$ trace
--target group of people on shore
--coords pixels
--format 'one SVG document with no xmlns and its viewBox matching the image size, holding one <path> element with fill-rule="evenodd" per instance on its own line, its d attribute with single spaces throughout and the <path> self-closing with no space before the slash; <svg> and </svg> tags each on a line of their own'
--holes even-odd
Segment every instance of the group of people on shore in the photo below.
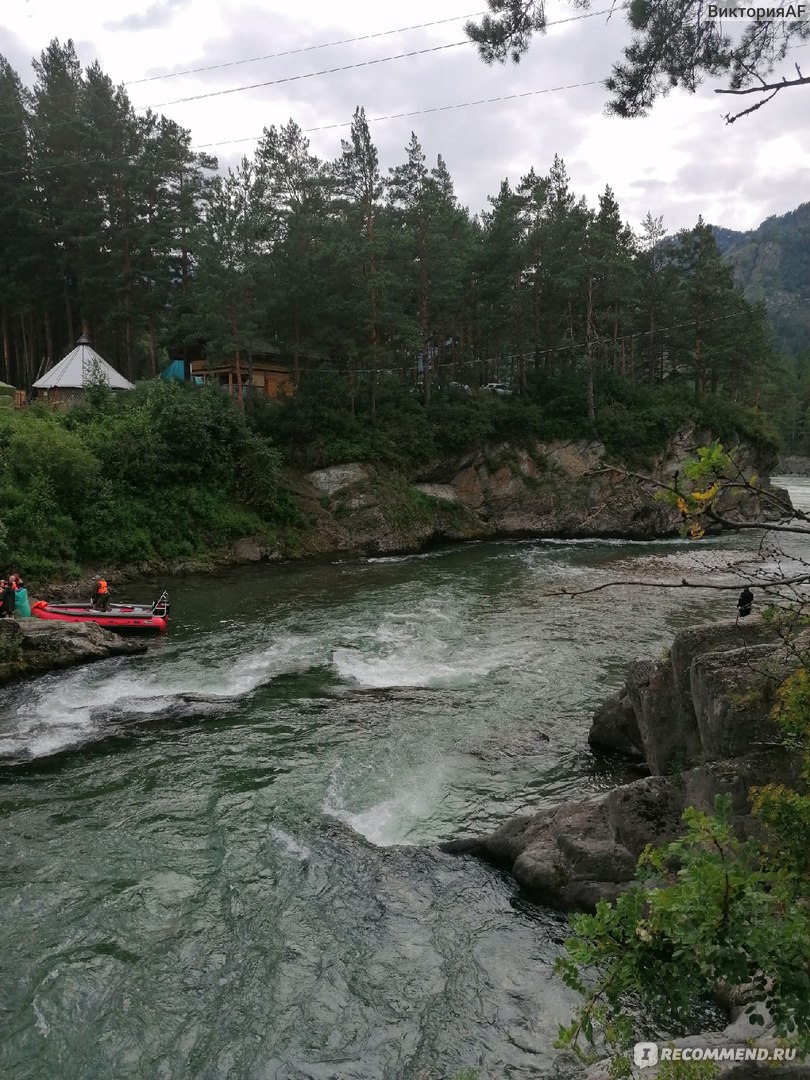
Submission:
<svg viewBox="0 0 810 1080">
<path fill-rule="evenodd" d="M 9 618 L 13 617 L 30 618 L 32 614 L 27 590 L 21 577 L 18 573 L 10 573 L 0 579 L 0 618 Z"/>
</svg>

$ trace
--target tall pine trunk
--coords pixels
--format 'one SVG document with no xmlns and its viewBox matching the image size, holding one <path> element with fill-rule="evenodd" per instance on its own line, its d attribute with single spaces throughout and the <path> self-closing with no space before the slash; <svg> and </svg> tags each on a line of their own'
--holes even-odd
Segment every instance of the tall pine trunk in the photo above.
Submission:
<svg viewBox="0 0 810 1080">
<path fill-rule="evenodd" d="M 75 332 L 73 312 L 67 286 L 64 287 L 64 301 L 66 314 L 68 334 L 71 347 L 75 344 L 77 339 Z"/>
<path fill-rule="evenodd" d="M 157 359 L 154 320 L 150 314 L 148 321 L 148 334 L 150 365 L 150 372 L 153 377 L 157 375 Z"/>
<path fill-rule="evenodd" d="M 234 337 L 235 351 L 235 361 L 237 384 L 237 396 L 240 410 L 244 415 L 244 403 L 242 379 L 241 356 L 239 344 L 238 331 L 236 320 L 232 318 L 231 323 Z"/>
<path fill-rule="evenodd" d="M 46 309 L 44 316 L 44 323 L 46 343 L 46 357 L 48 370 L 52 367 L 54 362 L 54 352 L 53 331 L 50 311 Z"/>
<path fill-rule="evenodd" d="M 9 334 L 8 315 L 4 308 L 0 322 L 0 328 L 2 335 L 3 375 L 3 380 L 13 384 L 11 364 L 11 343 Z"/>
<path fill-rule="evenodd" d="M 591 277 L 588 282 L 587 297 L 586 327 L 587 369 L 586 377 L 587 381 L 587 413 L 589 422 L 594 424 L 596 419 L 595 412 L 594 383 L 593 329 L 593 280 Z"/>
</svg>

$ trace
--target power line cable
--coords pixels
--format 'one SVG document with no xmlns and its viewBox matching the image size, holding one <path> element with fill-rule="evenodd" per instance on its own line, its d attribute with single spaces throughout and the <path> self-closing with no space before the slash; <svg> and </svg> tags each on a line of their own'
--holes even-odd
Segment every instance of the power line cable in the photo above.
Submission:
<svg viewBox="0 0 810 1080">
<path fill-rule="evenodd" d="M 329 48 L 368 41 L 420 29 L 433 27 L 485 15 L 486 11 L 466 14 L 370 34 L 342 39 L 326 43 L 309 45 L 283 51 L 197 67 L 126 81 L 124 86 L 132 86 L 189 75 L 225 69 L 252 63 L 306 53 Z"/>
<path fill-rule="evenodd" d="M 145 111 L 208 98 L 227 95 L 243 91 L 337 73 L 343 71 L 374 65 L 433 52 L 441 51 L 471 43 L 467 38 L 465 41 L 452 43 L 357 63 L 314 72 L 309 72 L 284 78 L 190 96 L 172 101 L 145 106 L 132 106 L 133 112 Z M 553 26 L 576 22 L 606 14 L 611 14 L 612 9 L 606 9 L 548 22 L 545 26 Z M 99 118 L 104 114 L 89 114 L 52 125 L 51 131 L 61 127 L 68 127 L 76 123 Z M 385 31 L 378 35 L 368 35 L 364 38 L 352 38 L 345 41 L 360 41 L 373 37 L 384 36 L 438 23 L 426 23 L 399 30 Z M 241 61 L 233 61 L 220 65 L 211 65 L 207 68 L 191 69 L 187 73 L 198 70 L 210 70 L 266 58 L 256 57 Z M 270 55 L 274 57 L 289 55 L 312 48 L 324 48 L 336 43 L 326 44 Z M 24 126 L 0 131 L 0 138 L 26 130 Z M 475 16 L 460 16 L 455 19 L 440 20 L 437 22 L 448 22 Z M 169 76 L 156 76 L 139 82 L 149 82 Z"/>
<path fill-rule="evenodd" d="M 127 81 L 123 85 L 130 86 L 137 85 L 189 75 L 225 69 L 252 63 L 310 52 L 343 45 L 364 42 L 411 31 L 438 26 L 486 15 L 489 12 L 480 11 L 374 33 L 319 44 L 309 45 L 283 51 L 181 70 Z M 612 14 L 614 8 L 606 8 L 599 11 L 587 13 L 547 22 L 546 27 L 560 25 L 596 17 L 605 14 Z M 623 5 L 617 10 L 625 10 L 627 5 Z"/>
<path fill-rule="evenodd" d="M 504 363 L 524 359 L 529 359 L 561 352 L 582 351 L 588 348 L 589 342 L 583 341 L 578 343 L 573 342 L 541 349 L 536 348 L 520 353 L 450 361 L 463 368 L 484 364 Z M 622 335 L 623 340 L 633 340 L 653 336 L 671 331 L 694 327 L 694 321 L 687 320 L 650 331 L 639 331 Z M 366 374 L 399 373 L 404 369 L 402 364 L 390 367 L 351 369 L 353 374 Z M 718 323 L 739 320 L 750 317 L 750 312 L 735 312 L 702 322 L 703 327 Z M 789 306 L 810 303 L 810 296 L 795 297 L 767 306 L 768 312 Z M 593 338 L 590 343 L 591 347 L 595 344 Z M 336 371 L 338 369 L 315 369 Z"/>
<path fill-rule="evenodd" d="M 229 95 L 246 91 L 289 83 L 382 64 L 448 50 L 472 44 L 469 40 L 465 40 L 358 62 L 310 72 L 214 91 L 207 92 L 144 106 L 133 106 L 135 112 L 156 109 Z"/>
<path fill-rule="evenodd" d="M 367 118 L 368 124 L 394 119 L 407 118 L 452 110 L 537 96 L 564 90 L 601 85 L 602 80 L 592 80 L 590 81 L 543 89 L 498 96 L 490 98 L 429 107 L 422 109 Z M 264 136 L 260 135 L 202 144 L 194 144 L 193 148 L 197 150 L 259 140 Z M 351 126 L 352 120 L 302 129 L 302 133 L 307 134 L 343 128 Z"/>
<path fill-rule="evenodd" d="M 393 119 L 408 118 L 416 116 L 477 106 L 558 92 L 564 90 L 600 85 L 602 80 L 590 81 L 470 101 L 430 107 L 423 109 L 371 118 L 366 118 L 369 124 Z M 132 161 L 132 157 L 120 158 L 97 157 L 99 158 L 79 158 L 66 162 L 61 162 L 50 165 L 36 165 L 24 170 L 11 170 L 0 173 L 0 178 L 12 176 L 27 175 L 92 164 L 125 164 Z M 257 141 L 263 137 L 263 133 L 259 135 L 218 141 L 201 144 L 192 144 L 189 149 L 198 151 L 245 142 Z M 303 129 L 304 134 L 332 130 L 351 126 L 352 121 L 345 121 Z M 172 164 L 176 159 L 150 158 L 154 162 L 165 161 Z"/>
</svg>

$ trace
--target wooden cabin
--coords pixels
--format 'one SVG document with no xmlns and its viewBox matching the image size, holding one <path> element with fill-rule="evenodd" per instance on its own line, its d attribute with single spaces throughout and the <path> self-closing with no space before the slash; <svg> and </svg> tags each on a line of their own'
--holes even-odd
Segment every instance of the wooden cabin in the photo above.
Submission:
<svg viewBox="0 0 810 1080">
<path fill-rule="evenodd" d="M 242 360 L 240 366 L 243 393 L 254 393 L 272 399 L 294 393 L 294 384 L 290 367 L 278 359 L 262 357 L 253 359 L 252 364 Z M 211 361 L 203 359 L 195 359 L 190 362 L 191 381 L 214 382 L 227 389 L 229 394 L 236 396 L 238 379 L 236 361 Z"/>
</svg>

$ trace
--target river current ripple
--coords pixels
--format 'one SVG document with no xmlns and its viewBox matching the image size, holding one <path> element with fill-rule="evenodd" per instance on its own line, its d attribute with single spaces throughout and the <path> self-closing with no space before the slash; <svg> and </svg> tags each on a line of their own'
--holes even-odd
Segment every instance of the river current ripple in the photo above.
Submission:
<svg viewBox="0 0 810 1080">
<path fill-rule="evenodd" d="M 628 660 L 659 655 L 679 627 L 733 614 L 734 595 L 619 588 L 568 600 L 547 593 L 616 579 L 677 580 L 696 569 L 718 579 L 744 551 L 725 540 L 702 543 L 482 543 L 400 558 L 254 568 L 172 581 L 173 629 L 142 658 L 118 659 L 5 689 L 0 707 L 0 912 L 4 946 L 0 966 L 0 1076 L 12 1078 L 260 1078 L 279 1080 L 440 1080 L 468 1067 L 493 1080 L 566 1075 L 552 1041 L 575 1002 L 552 971 L 566 932 L 564 917 L 526 902 L 506 875 L 476 862 L 438 853 L 439 840 L 484 831 L 508 816 L 616 784 L 626 777 L 616 764 L 592 755 L 585 740 L 592 710 L 619 683 Z M 144 582 L 146 593 L 168 583 Z"/>
</svg>

